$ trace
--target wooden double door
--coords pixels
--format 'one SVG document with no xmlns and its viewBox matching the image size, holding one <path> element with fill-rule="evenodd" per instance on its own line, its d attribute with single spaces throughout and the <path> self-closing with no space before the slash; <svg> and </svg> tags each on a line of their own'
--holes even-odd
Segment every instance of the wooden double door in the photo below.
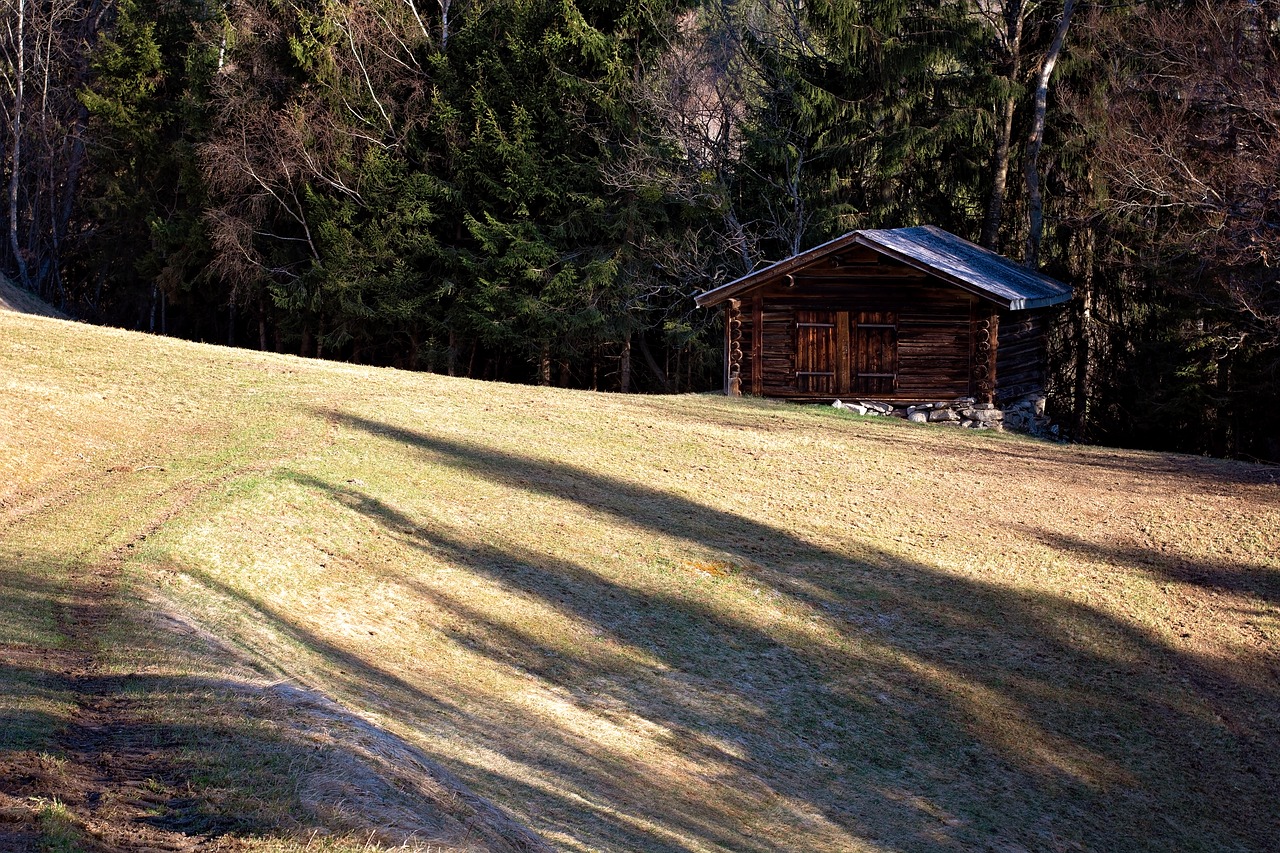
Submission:
<svg viewBox="0 0 1280 853">
<path fill-rule="evenodd" d="M 815 311 L 801 310 L 795 312 L 795 373 L 798 392 L 818 396 L 848 395 L 865 397 L 890 396 L 896 392 L 898 384 L 898 327 L 896 311 Z"/>
</svg>

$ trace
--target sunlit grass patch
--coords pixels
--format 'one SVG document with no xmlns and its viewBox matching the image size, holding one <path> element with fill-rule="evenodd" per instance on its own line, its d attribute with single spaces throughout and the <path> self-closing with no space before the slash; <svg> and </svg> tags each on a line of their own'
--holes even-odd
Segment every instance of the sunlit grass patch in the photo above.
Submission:
<svg viewBox="0 0 1280 853">
<path fill-rule="evenodd" d="M 742 567 L 730 561 L 708 559 L 682 560 L 679 568 L 692 572 L 713 577 L 724 577 L 742 571 Z"/>
<path fill-rule="evenodd" d="M 1259 467 L 959 433 L 758 400 L 626 397 L 478 383 L 121 336 L 67 338 L 49 325 L 22 329 L 28 348 L 0 347 L 0 362 L 30 395 L 50 429 L 23 420 L 8 439 L 32 465 L 7 505 L 4 640 L 7 649 L 48 650 L 101 596 L 103 625 L 71 643 L 112 680 L 113 704 L 93 706 L 154 741 L 152 829 L 225 838 L 248 849 L 339 849 L 419 843 L 421 814 L 459 816 L 431 761 L 564 850 L 647 850 L 1274 849 L 1280 830 L 1266 820 L 1280 787 L 1267 756 L 1277 752 L 1280 500 Z M 72 709 L 59 684 L 2 672 L 6 720 L 37 751 Z M 48 719 L 21 716 L 45 702 Z M 360 833 L 396 824 L 401 835 Z"/>
<path fill-rule="evenodd" d="M 40 832 L 39 849 L 44 853 L 81 853 L 85 848 L 84 834 L 75 817 L 62 802 L 55 798 L 39 802 L 36 814 Z"/>
</svg>

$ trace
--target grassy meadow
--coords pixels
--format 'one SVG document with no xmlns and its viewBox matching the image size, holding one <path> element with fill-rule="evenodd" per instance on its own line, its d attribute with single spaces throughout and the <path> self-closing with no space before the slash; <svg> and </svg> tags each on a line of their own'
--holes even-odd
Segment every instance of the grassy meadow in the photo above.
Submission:
<svg viewBox="0 0 1280 853">
<path fill-rule="evenodd" d="M 1245 463 L 1054 444 L 761 401 L 707 396 L 639 397 L 492 384 L 207 346 L 0 312 L 0 849 L 194 849 L 367 849 L 631 851 L 1265 851 L 1280 846 L 1280 470 Z"/>
</svg>

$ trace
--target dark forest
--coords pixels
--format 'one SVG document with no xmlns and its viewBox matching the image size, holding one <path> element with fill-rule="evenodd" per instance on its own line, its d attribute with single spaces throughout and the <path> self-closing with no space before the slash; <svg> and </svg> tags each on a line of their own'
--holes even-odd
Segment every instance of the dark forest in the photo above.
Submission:
<svg viewBox="0 0 1280 853">
<path fill-rule="evenodd" d="M 0 0 L 0 182 L 4 193 L 0 272 L 70 314 L 91 322 L 210 342 L 476 378 L 625 392 L 673 393 L 718 388 L 721 368 L 719 317 L 693 306 L 694 294 L 853 229 L 935 224 L 1074 285 L 1076 296 L 1052 328 L 1050 412 L 1070 440 L 1280 461 L 1280 0 L 1102 3 L 1082 0 L 417 0 Z"/>
</svg>

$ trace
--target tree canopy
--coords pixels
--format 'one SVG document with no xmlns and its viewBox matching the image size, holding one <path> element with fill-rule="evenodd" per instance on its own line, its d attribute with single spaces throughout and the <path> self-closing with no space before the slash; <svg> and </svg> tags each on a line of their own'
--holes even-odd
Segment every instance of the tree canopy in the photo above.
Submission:
<svg viewBox="0 0 1280 853">
<path fill-rule="evenodd" d="M 1280 132 L 1280 4 L 1272 0 L 1164 0 L 1122 5 L 1070 0 L 754 0 L 692 4 L 666 0 L 162 0 L 158 3 L 0 0 L 9 25 L 0 35 L 0 179 L 5 196 L 0 268 L 28 289 L 84 319 L 196 339 L 483 378 L 612 390 L 677 391 L 713 388 L 720 373 L 720 321 L 692 306 L 693 294 L 855 228 L 936 224 L 1074 283 L 1079 295 L 1054 328 L 1050 409 L 1074 439 L 1278 459 L 1280 444 L 1266 418 L 1280 398 Z"/>
</svg>

